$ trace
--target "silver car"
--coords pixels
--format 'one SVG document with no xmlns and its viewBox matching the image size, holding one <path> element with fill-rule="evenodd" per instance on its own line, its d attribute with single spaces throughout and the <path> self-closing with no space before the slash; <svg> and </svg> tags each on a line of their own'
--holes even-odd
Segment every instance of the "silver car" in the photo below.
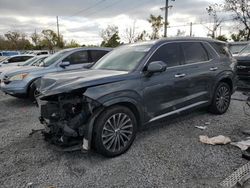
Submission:
<svg viewBox="0 0 250 188">
<path fill-rule="evenodd" d="M 19 68 L 18 70 L 12 71 L 4 72 L 1 84 L 1 90 L 5 93 L 17 97 L 29 97 L 32 99 L 34 99 L 36 91 L 36 87 L 34 82 L 38 79 L 49 73 L 52 73 L 66 71 L 81 69 L 85 68 L 91 65 L 97 61 L 112 49 L 106 48 L 76 48 L 74 49 L 68 49 L 60 51 L 47 58 L 43 61 L 37 66 L 30 66 Z"/>
</svg>

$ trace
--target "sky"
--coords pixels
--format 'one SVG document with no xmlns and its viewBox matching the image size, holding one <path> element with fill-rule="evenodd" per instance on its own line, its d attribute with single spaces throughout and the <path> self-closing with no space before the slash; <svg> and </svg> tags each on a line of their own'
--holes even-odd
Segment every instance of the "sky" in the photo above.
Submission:
<svg viewBox="0 0 250 188">
<path fill-rule="evenodd" d="M 51 29 L 56 31 L 56 16 L 59 17 L 60 32 L 66 41 L 74 40 L 81 44 L 92 44 L 99 45 L 103 39 L 100 36 L 101 31 L 109 25 L 115 25 L 119 27 L 119 33 L 123 42 L 127 43 L 126 34 L 126 29 L 135 26 L 135 33 L 138 34 L 144 30 L 150 33 L 152 31 L 150 25 L 147 20 L 151 14 L 164 16 L 164 12 L 160 8 L 165 6 L 165 0 L 79 0 L 7 0 L 0 0 L 0 35 L 12 30 L 24 32 L 29 35 L 35 31 L 40 32 L 45 29 Z M 211 19 L 207 14 L 206 9 L 210 4 L 223 2 L 223 0 L 174 0 L 176 1 L 169 0 L 169 5 L 173 6 L 169 10 L 169 19 L 170 27 L 168 30 L 168 36 L 175 36 L 178 30 L 182 30 L 184 35 L 189 35 L 190 31 L 190 22 L 194 22 L 193 29 L 193 35 L 199 37 L 206 37 L 208 33 L 207 27 L 211 26 Z M 224 22 L 221 28 L 221 34 L 229 35 L 234 29 L 231 23 Z M 161 34 L 164 34 L 162 29 Z"/>
</svg>

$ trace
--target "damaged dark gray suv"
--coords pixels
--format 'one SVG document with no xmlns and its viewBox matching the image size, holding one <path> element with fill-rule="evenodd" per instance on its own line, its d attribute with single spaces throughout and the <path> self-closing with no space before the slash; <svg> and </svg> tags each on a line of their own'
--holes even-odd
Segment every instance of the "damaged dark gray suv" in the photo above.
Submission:
<svg viewBox="0 0 250 188">
<path fill-rule="evenodd" d="M 128 150 L 134 140 L 139 127 L 180 113 L 200 107 L 207 107 L 209 111 L 215 114 L 222 114 L 226 112 L 230 104 L 231 96 L 235 89 L 236 76 L 235 71 L 236 62 L 232 57 L 225 43 L 213 40 L 200 38 L 173 38 L 122 46 L 109 53 L 100 60 L 89 70 L 47 75 L 41 81 L 40 94 L 38 101 L 41 113 L 40 122 L 45 125 L 44 135 L 47 140 L 64 148 L 80 148 L 85 151 L 93 148 L 98 152 L 110 158 L 121 154 Z"/>
</svg>

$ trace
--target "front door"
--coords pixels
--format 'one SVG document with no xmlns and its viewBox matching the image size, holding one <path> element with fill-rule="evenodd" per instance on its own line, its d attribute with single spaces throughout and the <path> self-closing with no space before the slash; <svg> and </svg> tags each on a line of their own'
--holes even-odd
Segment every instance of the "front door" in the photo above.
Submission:
<svg viewBox="0 0 250 188">
<path fill-rule="evenodd" d="M 78 51 L 73 53 L 67 57 L 62 60 L 62 62 L 69 62 L 70 64 L 70 65 L 63 68 L 61 67 L 60 66 L 59 71 L 65 71 L 81 69 L 86 65 L 88 64 L 90 60 L 89 61 L 88 51 L 86 50 L 81 50 L 83 51 Z"/>
<path fill-rule="evenodd" d="M 186 81 L 182 66 L 183 60 L 183 53 L 182 55 L 180 44 L 176 43 L 169 43 L 160 47 L 153 55 L 150 59 L 148 63 L 156 61 L 161 61 L 167 64 L 167 69 L 165 72 L 157 73 L 149 77 L 144 75 L 142 78 L 143 87 L 144 89 L 143 94 L 146 117 L 146 120 L 153 121 L 172 114 L 178 110 L 179 106 L 184 98 L 188 96 L 188 93 Z"/>
</svg>

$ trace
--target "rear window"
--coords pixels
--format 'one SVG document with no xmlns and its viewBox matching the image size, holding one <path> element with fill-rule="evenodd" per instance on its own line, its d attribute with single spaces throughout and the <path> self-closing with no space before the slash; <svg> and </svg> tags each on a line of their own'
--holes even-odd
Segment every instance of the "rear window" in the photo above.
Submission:
<svg viewBox="0 0 250 188">
<path fill-rule="evenodd" d="M 214 43 L 210 43 L 221 57 L 230 57 L 232 56 L 228 48 L 227 44 L 218 42 L 212 42 Z"/>
<path fill-rule="evenodd" d="M 209 60 L 209 57 L 207 52 L 203 46 L 200 42 L 186 42 L 181 44 L 183 51 L 185 59 L 185 63 L 187 64 L 191 64 L 200 62 L 204 62 Z"/>
</svg>

